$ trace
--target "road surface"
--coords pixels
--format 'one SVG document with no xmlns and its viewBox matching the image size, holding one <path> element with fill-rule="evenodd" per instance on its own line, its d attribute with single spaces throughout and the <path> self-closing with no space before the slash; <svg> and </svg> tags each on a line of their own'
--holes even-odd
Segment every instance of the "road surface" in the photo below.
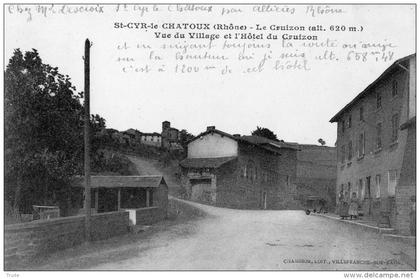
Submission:
<svg viewBox="0 0 420 279">
<path fill-rule="evenodd" d="M 92 249 L 88 247 L 76 248 L 71 252 L 58 255 L 40 269 L 80 269 L 107 270 L 402 270 L 413 269 L 400 261 L 400 253 L 405 249 L 404 244 L 382 239 L 380 235 L 343 223 L 313 215 L 308 216 L 302 211 L 236 210 L 189 203 L 205 212 L 208 216 L 192 221 L 162 226 L 156 231 L 145 236 L 130 234 L 121 238 L 115 238 L 95 245 Z"/>
</svg>

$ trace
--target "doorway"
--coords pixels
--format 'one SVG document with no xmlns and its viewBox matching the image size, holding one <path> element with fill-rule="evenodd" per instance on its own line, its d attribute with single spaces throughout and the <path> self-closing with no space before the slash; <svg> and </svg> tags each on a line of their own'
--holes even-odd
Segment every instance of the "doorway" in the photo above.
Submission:
<svg viewBox="0 0 420 279">
<path fill-rule="evenodd" d="M 206 178 L 202 179 L 190 179 L 191 187 L 191 200 L 195 201 L 199 201 L 210 202 L 211 198 L 211 179 L 209 178 Z"/>
</svg>

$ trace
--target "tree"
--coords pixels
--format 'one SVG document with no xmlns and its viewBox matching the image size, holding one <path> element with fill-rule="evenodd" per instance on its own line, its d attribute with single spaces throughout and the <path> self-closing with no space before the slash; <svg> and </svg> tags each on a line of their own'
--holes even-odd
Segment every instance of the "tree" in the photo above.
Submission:
<svg viewBox="0 0 420 279">
<path fill-rule="evenodd" d="M 182 129 L 180 132 L 179 136 L 180 138 L 180 143 L 183 148 L 186 148 L 187 145 L 190 140 L 194 138 L 194 135 L 191 134 L 186 131 L 188 130 Z"/>
<path fill-rule="evenodd" d="M 31 204 L 52 202 L 58 204 L 65 209 L 70 189 L 70 177 L 79 172 L 83 150 L 83 107 L 79 99 L 83 97 L 81 93 L 76 93 L 76 88 L 70 83 L 70 78 L 59 73 L 57 68 L 43 63 L 36 49 L 24 53 L 16 49 L 5 70 L 5 120 L 4 124 L 5 128 L 5 178 L 8 203 L 18 211 L 31 211 Z"/>
<path fill-rule="evenodd" d="M 318 138 L 318 143 L 319 143 L 323 146 L 327 143 L 321 138 L 319 140 Z"/>
<path fill-rule="evenodd" d="M 270 130 L 268 128 L 264 128 L 257 126 L 257 129 L 251 132 L 253 133 L 250 133 L 254 136 L 258 136 L 266 138 L 271 140 L 278 141 L 279 141 L 276 134 L 275 134 Z"/>
</svg>

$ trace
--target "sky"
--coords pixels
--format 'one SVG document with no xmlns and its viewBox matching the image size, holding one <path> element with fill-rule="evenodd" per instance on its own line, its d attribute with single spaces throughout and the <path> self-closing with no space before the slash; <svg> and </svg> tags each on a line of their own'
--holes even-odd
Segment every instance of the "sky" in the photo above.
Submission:
<svg viewBox="0 0 420 279">
<path fill-rule="evenodd" d="M 315 144 L 321 137 L 332 147 L 336 139 L 336 125 L 328 122 L 336 113 L 381 74 L 393 61 L 415 52 L 415 6 L 383 5 L 369 5 L 357 6 L 345 5 L 330 7 L 343 9 L 343 13 L 313 16 L 305 12 L 306 6 L 281 6 L 281 8 L 296 9 L 295 13 L 279 12 L 253 13 L 251 6 L 223 6 L 227 8 L 241 9 L 242 13 L 220 14 L 221 6 L 214 7 L 213 13 L 179 11 L 175 5 L 170 13 L 167 6 L 159 6 L 160 12 L 141 12 L 140 7 L 117 12 L 115 6 L 106 6 L 104 13 L 79 13 L 70 15 L 52 14 L 44 15 L 37 13 L 36 6 L 14 6 L 5 10 L 5 58 L 7 62 L 16 47 L 24 51 L 36 48 L 45 63 L 58 67 L 61 73 L 69 75 L 79 92 L 83 90 L 83 64 L 84 42 L 87 37 L 93 42 L 91 50 L 91 113 L 98 113 L 107 120 L 107 127 L 122 130 L 133 128 L 145 132 L 161 132 L 161 121 L 168 120 L 176 128 L 185 129 L 194 134 L 200 133 L 210 126 L 232 134 L 248 134 L 258 126 L 270 128 L 281 139 L 294 142 Z M 183 22 L 228 23 L 252 25 L 312 25 L 321 24 L 325 27 L 339 25 L 363 27 L 363 32 L 319 32 L 320 42 L 328 38 L 342 42 L 388 42 L 395 46 L 391 49 L 394 54 L 391 60 L 375 62 L 363 62 L 346 59 L 348 51 L 340 47 L 336 48 L 337 55 L 344 59 L 332 62 L 311 59 L 311 71 L 266 71 L 249 74 L 238 71 L 228 75 L 202 72 L 189 74 L 174 73 L 173 69 L 162 73 L 123 73 L 117 57 L 135 57 L 139 66 L 149 59 L 145 52 L 118 51 L 117 46 L 126 42 L 130 45 L 142 43 L 160 46 L 164 41 L 153 39 L 153 33 L 140 30 L 114 28 L 114 22 L 152 22 L 158 24 L 166 22 Z M 273 55 L 284 52 L 279 41 L 271 44 Z M 174 62 L 168 51 L 167 66 L 173 68 Z M 322 49 L 315 50 L 307 48 L 305 52 L 309 56 Z M 301 46 L 293 46 L 293 52 L 302 52 Z M 233 52 L 217 50 L 220 55 L 224 53 L 234 56 Z M 234 69 L 238 62 L 231 62 Z M 164 42 L 173 43 L 175 38 Z M 157 49 L 159 53 L 165 56 L 161 49 Z"/>
</svg>

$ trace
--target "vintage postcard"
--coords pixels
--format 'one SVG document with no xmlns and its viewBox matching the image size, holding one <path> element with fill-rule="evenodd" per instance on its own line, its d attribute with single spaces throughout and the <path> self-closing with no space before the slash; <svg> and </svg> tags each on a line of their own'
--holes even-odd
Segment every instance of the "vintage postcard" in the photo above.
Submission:
<svg viewBox="0 0 420 279">
<path fill-rule="evenodd" d="M 7 3 L 3 5 L 4 133 L 4 270 L 9 278 L 18 276 L 20 271 L 340 271 L 348 277 L 378 278 L 391 272 L 395 278 L 413 278 L 416 267 L 416 4 L 265 4 L 155 3 L 29 4 Z"/>
</svg>

